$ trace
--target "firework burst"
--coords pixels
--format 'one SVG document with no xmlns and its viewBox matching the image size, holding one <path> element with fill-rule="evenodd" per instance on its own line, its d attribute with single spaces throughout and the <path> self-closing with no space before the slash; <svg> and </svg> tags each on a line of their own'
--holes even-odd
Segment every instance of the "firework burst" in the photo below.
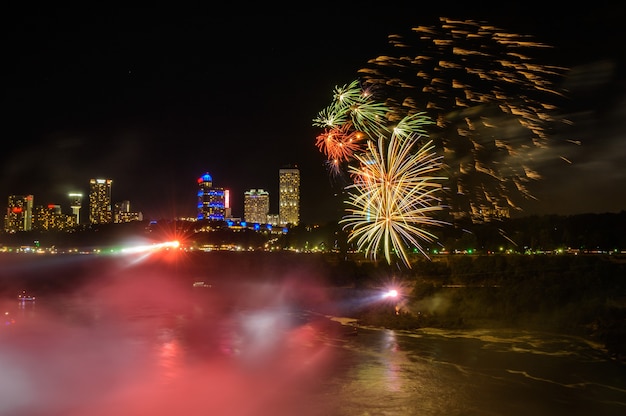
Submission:
<svg viewBox="0 0 626 416">
<path fill-rule="evenodd" d="M 355 153 L 364 149 L 364 134 L 358 131 L 353 130 L 350 122 L 343 125 L 335 127 L 331 129 L 326 129 L 324 133 L 319 135 L 316 141 L 316 145 L 321 152 L 326 155 L 328 159 L 333 161 L 338 164 L 352 159 Z"/>
<path fill-rule="evenodd" d="M 355 155 L 355 159 L 359 162 L 359 166 L 350 166 L 349 170 L 352 175 L 354 182 L 346 188 L 349 194 L 347 214 L 339 223 L 352 230 L 348 241 L 355 241 L 360 250 L 364 250 L 366 255 L 376 260 L 379 250 L 383 252 L 388 263 L 392 263 L 391 254 L 395 254 L 410 268 L 410 263 L 407 252 L 407 247 L 416 247 L 423 255 L 428 256 L 419 241 L 434 241 L 436 236 L 425 230 L 424 226 L 443 225 L 441 221 L 435 219 L 430 216 L 433 212 L 441 209 L 436 193 L 442 188 L 439 182 L 443 178 L 429 175 L 440 169 L 441 159 L 433 150 L 432 142 L 427 143 L 414 152 L 419 136 L 415 134 L 402 137 L 394 133 L 389 140 L 368 141 L 368 150 L 364 153 Z"/>
<path fill-rule="evenodd" d="M 355 80 L 349 84 L 341 87 L 335 87 L 333 95 L 333 101 L 330 106 L 319 112 L 318 116 L 313 121 L 313 125 L 324 128 L 337 129 L 349 123 L 351 129 L 365 135 L 370 139 L 377 140 L 378 138 L 387 136 L 389 131 L 387 125 L 388 124 L 387 115 L 389 111 L 388 107 L 382 103 L 376 101 L 375 97 L 367 91 L 362 89 L 359 82 Z"/>
<path fill-rule="evenodd" d="M 442 208 L 436 193 L 442 188 L 437 180 L 444 179 L 430 175 L 441 167 L 441 156 L 437 156 L 430 141 L 420 148 L 419 143 L 427 133 L 426 126 L 433 123 L 424 112 L 401 117 L 394 125 L 389 118 L 390 113 L 387 106 L 376 102 L 373 94 L 361 88 L 358 80 L 349 84 L 335 88 L 331 105 L 319 112 L 312 125 L 324 128 L 324 132 L 317 137 L 316 147 L 328 157 L 327 166 L 333 175 L 343 178 L 348 177 L 346 209 L 347 214 L 340 222 L 344 229 L 350 229 L 349 242 L 355 242 L 359 250 L 375 260 L 381 251 L 388 262 L 392 263 L 392 255 L 396 255 L 410 268 L 408 249 L 414 248 L 428 257 L 419 241 L 432 241 L 437 238 L 424 228 L 433 225 L 441 225 L 445 223 L 429 216 Z"/>
<path fill-rule="evenodd" d="M 408 115 L 424 111 L 436 124 L 429 129 L 429 136 L 444 153 L 443 166 L 448 180 L 447 187 L 451 191 L 444 197 L 455 215 L 481 219 L 488 215 L 508 215 L 509 209 L 517 209 L 521 200 L 533 198 L 527 187 L 528 183 L 541 177 L 533 166 L 542 161 L 541 157 L 550 142 L 551 128 L 561 121 L 555 114 L 561 95 L 553 83 L 565 73 L 565 68 L 541 65 L 531 59 L 532 52 L 547 50 L 549 46 L 536 42 L 529 36 L 513 34 L 482 22 L 440 18 L 439 25 L 414 27 L 406 36 L 392 35 L 388 38 L 394 53 L 372 59 L 360 72 L 365 88 L 385 93 L 389 120 L 399 120 Z"/>
</svg>

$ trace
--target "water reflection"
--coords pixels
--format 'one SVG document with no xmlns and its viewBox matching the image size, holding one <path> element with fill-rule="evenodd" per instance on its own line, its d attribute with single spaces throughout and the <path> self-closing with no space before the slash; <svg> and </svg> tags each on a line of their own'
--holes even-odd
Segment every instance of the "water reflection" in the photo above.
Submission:
<svg viewBox="0 0 626 416">
<path fill-rule="evenodd" d="M 626 370 L 623 365 L 607 360 L 603 352 L 581 339 L 548 334 L 521 332 L 519 336 L 507 331 L 420 331 L 416 333 L 395 332 L 395 337 L 391 338 L 388 331 L 361 331 L 358 344 L 351 347 L 351 365 L 357 370 L 350 372 L 351 377 L 343 377 L 340 383 L 347 387 L 336 398 L 342 415 L 354 414 L 487 415 L 497 414 L 518 415 L 553 415 L 557 414 L 580 415 L 621 415 L 626 407 Z M 525 345 L 528 349 L 520 349 L 518 345 Z"/>
<path fill-rule="evenodd" d="M 622 415 L 626 409 L 626 371 L 624 365 L 609 360 L 597 346 L 579 338 L 520 331 L 449 331 L 427 330 L 408 332 L 361 327 L 357 336 L 347 336 L 338 323 L 311 311 L 297 309 L 282 296 L 260 298 L 259 302 L 239 302 L 240 291 L 233 297 L 214 296 L 214 292 L 184 293 L 166 283 L 151 280 L 150 293 L 133 283 L 103 287 L 74 294 L 38 299 L 36 304 L 21 305 L 13 301 L 3 301 L 2 308 L 15 318 L 12 324 L 3 326 L 0 333 L 0 414 L 39 416 L 44 415 L 204 415 L 209 414 L 248 415 L 476 415 L 589 415 Z M 255 293 L 282 293 L 278 290 L 254 287 Z"/>
</svg>

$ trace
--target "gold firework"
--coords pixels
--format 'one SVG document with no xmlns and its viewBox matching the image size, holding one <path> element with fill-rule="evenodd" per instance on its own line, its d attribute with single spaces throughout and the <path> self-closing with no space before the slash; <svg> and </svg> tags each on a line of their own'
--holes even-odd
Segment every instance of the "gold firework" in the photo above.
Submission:
<svg viewBox="0 0 626 416">
<path fill-rule="evenodd" d="M 430 216 L 435 211 L 442 209 L 437 194 L 441 187 L 440 181 L 446 178 L 430 175 L 441 168 L 441 157 L 434 152 L 434 146 L 430 141 L 414 152 L 420 137 L 415 134 L 402 137 L 394 133 L 389 140 L 381 139 L 377 142 L 369 141 L 367 152 L 354 156 L 360 165 L 349 167 L 354 182 L 346 188 L 349 194 L 347 214 L 340 222 L 346 229 L 351 229 L 349 242 L 356 241 L 359 250 L 364 250 L 366 255 L 376 259 L 379 251 L 383 252 L 387 262 L 391 263 L 392 252 L 397 256 L 410 268 L 407 247 L 414 247 L 427 257 L 429 257 L 419 241 L 431 242 L 437 238 L 423 226 L 441 225 L 445 223 Z"/>
</svg>

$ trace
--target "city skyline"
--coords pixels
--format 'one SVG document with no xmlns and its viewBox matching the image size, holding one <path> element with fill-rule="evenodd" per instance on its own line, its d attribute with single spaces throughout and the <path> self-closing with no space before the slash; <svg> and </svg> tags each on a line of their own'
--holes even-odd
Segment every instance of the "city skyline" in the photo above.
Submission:
<svg viewBox="0 0 626 416">
<path fill-rule="evenodd" d="M 80 192 L 76 189 L 61 197 L 65 201 L 53 200 L 40 202 L 36 195 L 28 193 L 19 193 L 8 195 L 8 205 L 4 209 L 9 209 L 14 205 L 12 201 L 18 196 L 28 200 L 32 208 L 45 207 L 49 208 L 53 206 L 61 213 L 75 215 L 77 224 L 117 222 L 123 222 L 116 218 L 118 208 L 123 207 L 123 211 L 147 220 L 164 220 L 198 217 L 204 212 L 200 207 L 200 195 L 196 189 L 193 211 L 194 215 L 176 217 L 152 218 L 148 217 L 143 218 L 143 213 L 131 211 L 132 199 L 123 199 L 115 198 L 113 180 L 109 178 L 90 178 L 87 182 L 88 192 Z M 237 207 L 233 213 L 233 205 L 228 200 L 222 210 L 222 219 L 234 219 L 238 218 L 245 222 L 246 197 L 252 194 L 263 194 L 266 200 L 268 217 L 263 221 L 256 221 L 262 223 L 272 223 L 271 218 L 276 218 L 276 224 L 282 223 L 280 217 L 279 212 L 283 210 L 281 200 L 293 200 L 292 194 L 296 193 L 296 201 L 287 216 L 293 225 L 297 225 L 299 221 L 299 200 L 300 196 L 299 177 L 299 170 L 297 166 L 291 166 L 278 169 L 277 181 L 279 190 L 282 194 L 285 186 L 291 185 L 287 196 L 273 195 L 269 192 L 262 189 L 246 189 L 241 198 L 241 206 Z M 210 190 L 216 189 L 223 191 L 222 199 L 226 193 L 226 200 L 231 198 L 230 190 L 213 184 L 213 179 L 209 172 L 205 172 L 197 177 L 195 183 L 203 189 L 201 182 L 203 178 Z M 292 175 L 294 171 L 298 173 L 296 183 L 289 179 L 284 183 L 284 171 Z M 270 197 L 276 198 L 275 204 L 270 204 Z M 207 217 L 207 219 L 221 219 Z M 81 222 L 81 218 L 85 218 L 85 221 Z M 111 210 L 106 210 L 107 205 Z M 253 214 L 258 217 L 258 213 Z"/>
<path fill-rule="evenodd" d="M 148 218 L 171 218 L 195 215 L 195 177 L 208 169 L 221 187 L 231 189 L 235 209 L 243 217 L 244 192 L 249 189 L 266 189 L 272 196 L 273 208 L 279 194 L 276 167 L 297 163 L 301 172 L 303 223 L 338 221 L 344 212 L 336 195 L 342 188 L 328 174 L 324 159 L 314 144 L 319 131 L 310 122 L 332 97 L 333 87 L 351 82 L 370 60 L 389 53 L 388 36 L 437 21 L 438 16 L 486 21 L 509 31 L 530 35 L 555 48 L 540 58 L 542 64 L 570 68 L 564 84 L 577 92 L 576 101 L 567 107 L 575 123 L 575 134 L 562 144 L 569 162 L 545 164 L 541 180 L 528 184 L 537 200 L 527 200 L 520 215 L 616 212 L 626 208 L 625 195 L 617 190 L 626 188 L 624 136 L 625 90 L 623 10 L 617 6 L 592 5 L 584 10 L 547 10 L 509 3 L 500 7 L 471 5 L 407 6 L 386 5 L 376 12 L 348 9 L 352 29 L 346 31 L 331 14 L 312 12 L 306 15 L 281 15 L 269 9 L 262 13 L 214 15 L 200 11 L 192 15 L 182 10 L 137 9 L 125 8 L 102 14 L 65 15 L 63 11 L 13 14 L 13 22 L 6 26 L 7 63 L 4 68 L 7 143 L 0 157 L 0 195 L 33 194 L 40 200 L 59 203 L 71 191 L 86 191 L 81 178 L 108 177 L 116 183 L 115 200 L 128 200 Z M 342 16 L 341 6 L 332 10 Z"/>
</svg>

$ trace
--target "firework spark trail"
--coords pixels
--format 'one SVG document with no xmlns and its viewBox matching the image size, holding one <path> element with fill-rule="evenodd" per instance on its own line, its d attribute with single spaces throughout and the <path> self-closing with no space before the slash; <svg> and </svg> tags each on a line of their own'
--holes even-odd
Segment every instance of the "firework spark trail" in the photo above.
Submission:
<svg viewBox="0 0 626 416">
<path fill-rule="evenodd" d="M 347 161 L 353 158 L 354 153 L 362 151 L 364 147 L 364 134 L 358 131 L 352 130 L 352 123 L 345 123 L 344 125 L 335 127 L 331 129 L 327 129 L 317 137 L 316 145 L 320 151 L 326 155 L 328 159 L 339 163 Z"/>
<path fill-rule="evenodd" d="M 392 250 L 410 268 L 410 264 L 406 250 L 407 245 L 414 246 L 424 255 L 428 257 L 419 240 L 434 241 L 436 236 L 425 230 L 423 226 L 443 225 L 444 223 L 429 216 L 433 212 L 441 209 L 436 193 L 442 186 L 437 181 L 446 179 L 428 175 L 440 169 L 441 157 L 433 152 L 434 147 L 430 141 L 413 154 L 413 148 L 418 142 L 419 136 L 415 134 L 402 137 L 392 134 L 390 140 L 369 141 L 367 153 L 354 155 L 360 166 L 350 166 L 350 171 L 355 181 L 345 189 L 349 192 L 347 215 L 339 222 L 346 228 L 353 228 L 348 241 L 356 241 L 359 249 L 364 250 L 366 255 L 376 259 L 378 252 L 381 248 L 387 261 L 390 264 Z"/>
<path fill-rule="evenodd" d="M 410 268 L 407 247 L 414 247 L 428 258 L 419 241 L 434 241 L 437 237 L 422 227 L 445 224 L 427 215 L 441 209 L 440 200 L 435 194 L 442 188 L 435 180 L 442 179 L 428 175 L 441 168 L 441 157 L 436 155 L 431 141 L 414 153 L 422 135 L 427 135 L 426 127 L 434 122 L 424 113 L 413 114 L 394 119 L 387 106 L 378 102 L 372 92 L 361 88 L 358 80 L 347 85 L 335 88 L 331 105 L 319 112 L 312 125 L 324 128 L 324 132 L 317 137 L 316 147 L 327 156 L 328 169 L 335 176 L 344 178 L 343 169 L 350 176 L 351 184 L 345 188 L 348 193 L 346 215 L 340 222 L 345 230 L 351 228 L 349 242 L 356 242 L 359 250 L 365 251 L 365 255 L 376 259 L 379 251 L 383 252 L 387 262 L 391 263 L 392 253 L 396 255 Z"/>
<path fill-rule="evenodd" d="M 313 121 L 313 125 L 319 127 L 335 129 L 351 122 L 353 128 L 358 132 L 366 134 L 372 141 L 388 135 L 387 118 L 387 113 L 390 111 L 384 103 L 376 102 L 374 96 L 361 88 L 359 81 L 355 80 L 348 85 L 334 88 L 333 103 L 328 107 L 319 112 L 318 116 Z"/>
<path fill-rule="evenodd" d="M 345 188 L 348 193 L 346 215 L 340 222 L 344 229 L 352 229 L 348 242 L 356 242 L 359 250 L 365 251 L 365 255 L 376 259 L 381 250 L 390 265 L 393 252 L 410 268 L 407 247 L 414 247 L 427 257 L 426 251 L 420 246 L 420 241 L 434 241 L 436 236 L 425 230 L 424 226 L 445 224 L 427 215 L 442 209 L 439 198 L 435 195 L 442 187 L 435 181 L 445 179 L 428 175 L 441 168 L 441 157 L 432 151 L 434 147 L 430 141 L 415 153 L 414 149 L 421 139 L 420 134 L 427 134 L 426 126 L 434 122 L 424 113 L 417 113 L 391 120 L 389 107 L 376 101 L 371 91 L 362 89 L 359 80 L 335 89 L 331 105 L 319 112 L 312 125 L 324 128 L 324 132 L 317 137 L 316 147 L 327 156 L 329 169 L 334 176 L 341 176 L 341 170 L 344 166 L 353 182 Z"/>
<path fill-rule="evenodd" d="M 553 114 L 557 106 L 548 101 L 562 98 L 552 83 L 565 73 L 565 68 L 536 64 L 530 57 L 530 52 L 550 48 L 527 36 L 507 33 L 499 28 L 476 21 L 463 21 L 441 18 L 438 26 L 417 26 L 407 36 L 389 35 L 389 42 L 394 51 L 394 56 L 380 56 L 372 60 L 360 71 L 365 87 L 388 95 L 385 105 L 390 109 L 389 120 L 398 120 L 408 114 L 424 111 L 437 123 L 428 134 L 444 152 L 443 165 L 450 182 L 448 187 L 452 192 L 446 197 L 454 212 L 466 213 L 475 219 L 495 209 L 518 209 L 518 203 L 533 196 L 527 190 L 528 182 L 541 178 L 536 170 L 530 167 L 550 144 L 550 128 L 561 120 Z"/>
</svg>

